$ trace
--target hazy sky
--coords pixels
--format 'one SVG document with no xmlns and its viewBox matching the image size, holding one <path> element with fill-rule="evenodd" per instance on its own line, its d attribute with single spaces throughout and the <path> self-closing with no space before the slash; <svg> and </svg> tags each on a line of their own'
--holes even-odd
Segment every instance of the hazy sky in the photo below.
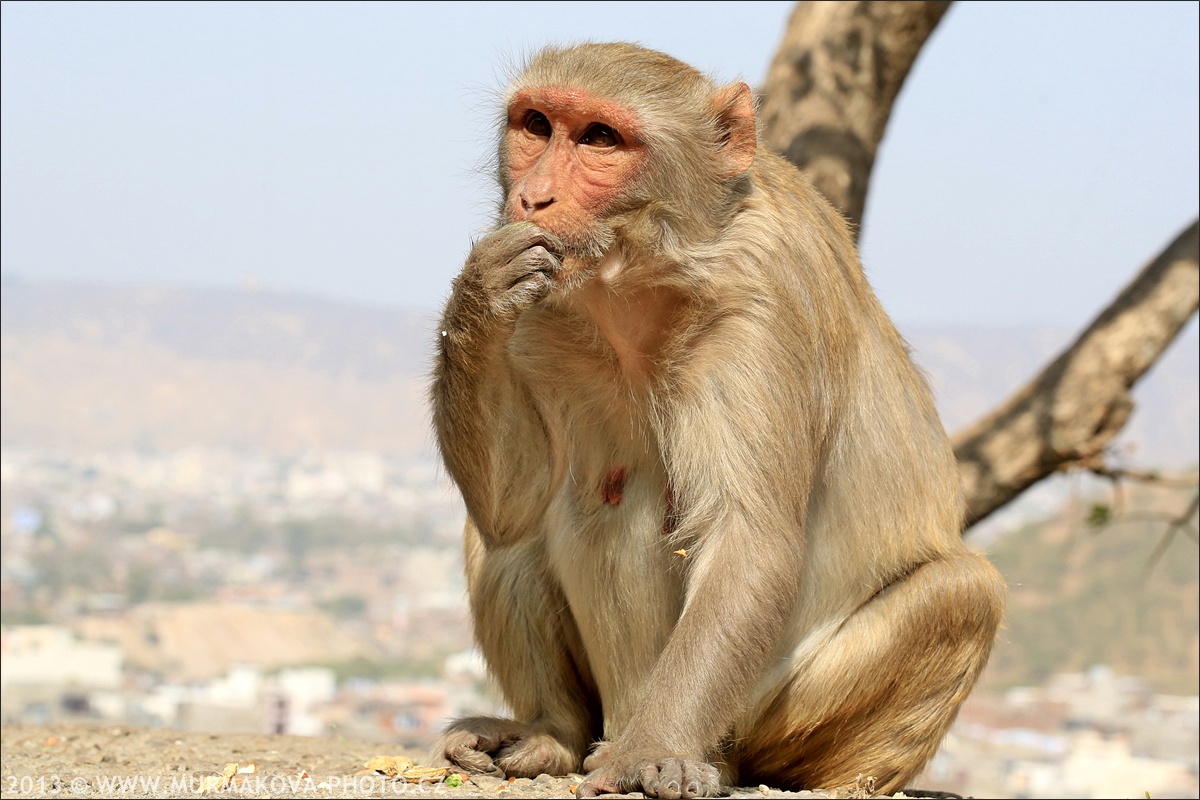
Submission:
<svg viewBox="0 0 1200 800">
<path fill-rule="evenodd" d="M 485 167 L 492 147 L 496 96 L 509 64 L 543 43 L 587 39 L 629 39 L 664 50 L 724 79 L 761 83 L 792 6 L 781 2 L 687 3 L 54 3 L 5 2 L 2 7 L 2 270 L 19 278 L 237 286 L 246 277 L 280 288 L 376 304 L 438 308 L 474 234 L 485 226 L 496 197 Z M 877 163 L 865 220 L 863 261 L 886 307 L 902 324 L 1048 322 L 1076 326 L 1086 321 L 1154 254 L 1194 218 L 1200 205 L 1198 3 L 958 3 L 947 13 L 904 88 Z"/>
</svg>

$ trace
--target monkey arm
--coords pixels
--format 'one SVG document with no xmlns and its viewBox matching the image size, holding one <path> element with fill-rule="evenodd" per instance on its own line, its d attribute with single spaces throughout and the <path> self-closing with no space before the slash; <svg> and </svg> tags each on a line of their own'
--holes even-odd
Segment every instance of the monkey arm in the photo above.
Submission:
<svg viewBox="0 0 1200 800">
<path fill-rule="evenodd" d="M 708 540 L 688 554 L 692 567 L 684 610 L 643 691 L 644 702 L 616 744 L 618 757 L 623 751 L 651 759 L 667 755 L 704 761 L 712 758 L 738 715 L 746 710 L 753 690 L 776 658 L 799 591 L 799 546 L 784 554 L 769 544 L 737 514 L 716 521 Z"/>
<path fill-rule="evenodd" d="M 524 311 L 545 296 L 559 262 L 543 246 L 550 239 L 532 224 L 508 225 L 484 238 L 474 248 L 455 285 L 439 327 L 439 346 L 431 392 L 435 430 L 447 468 L 461 491 L 469 513 L 486 545 L 504 545 L 521 539 L 537 526 L 550 499 L 551 458 L 545 427 L 526 386 L 512 369 L 506 347 Z"/>
<path fill-rule="evenodd" d="M 728 759 L 722 749 L 738 717 L 752 707 L 754 690 L 779 657 L 799 593 L 800 531 L 767 510 L 730 507 L 724 515 L 707 520 L 686 557 L 689 568 L 684 609 L 641 692 L 638 707 L 622 733 L 584 767 L 590 771 L 577 796 L 589 798 L 600 793 L 642 790 L 652 796 L 715 796 L 721 781 L 716 765 Z"/>
<path fill-rule="evenodd" d="M 550 497 L 550 458 L 545 432 L 529 398 L 527 389 L 502 366 L 479 367 L 462 363 L 444 351 L 458 348 L 451 333 L 444 338 L 442 364 L 434 388 L 434 420 L 440 448 L 448 469 L 465 501 L 467 510 L 486 545 L 507 545 L 524 537 L 538 525 Z"/>
<path fill-rule="evenodd" d="M 741 712 L 745 711 L 754 688 L 778 656 L 800 595 L 804 541 L 803 530 L 823 432 L 819 422 L 803 423 L 788 415 L 799 403 L 812 408 L 817 389 L 794 359 L 779 352 L 778 339 L 768 332 L 738 321 L 690 362 L 704 368 L 698 380 L 682 393 L 667 435 L 666 459 L 682 513 L 675 535 L 688 543 L 685 608 L 642 692 L 643 702 L 624 733 L 614 744 L 614 757 L 653 758 L 669 755 L 701 760 L 711 758 Z M 775 363 L 767 370 L 764 358 Z"/>
</svg>

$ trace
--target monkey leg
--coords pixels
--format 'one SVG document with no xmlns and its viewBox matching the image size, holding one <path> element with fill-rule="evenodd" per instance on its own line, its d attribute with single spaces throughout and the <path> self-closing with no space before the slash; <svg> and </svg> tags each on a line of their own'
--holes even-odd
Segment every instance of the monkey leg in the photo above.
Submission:
<svg viewBox="0 0 1200 800">
<path fill-rule="evenodd" d="M 924 564 L 884 588 L 818 644 L 801 644 L 788 679 L 747 725 L 737 726 L 730 754 L 742 784 L 763 783 L 799 789 L 839 788 L 855 784 L 858 776 L 875 778 L 874 792 L 886 795 L 903 788 L 920 773 L 937 748 L 987 661 L 1004 608 L 1005 588 L 999 573 L 982 557 L 962 552 Z"/>
<path fill-rule="evenodd" d="M 434 747 L 433 758 L 476 772 L 531 777 L 544 773 L 561 775 L 580 769 L 584 754 L 599 728 L 599 709 L 575 624 L 559 586 L 547 568 L 540 540 L 527 540 L 502 548 L 486 549 L 469 520 L 465 536 L 467 571 L 476 638 L 515 718 L 471 717 L 454 721 Z"/>
</svg>

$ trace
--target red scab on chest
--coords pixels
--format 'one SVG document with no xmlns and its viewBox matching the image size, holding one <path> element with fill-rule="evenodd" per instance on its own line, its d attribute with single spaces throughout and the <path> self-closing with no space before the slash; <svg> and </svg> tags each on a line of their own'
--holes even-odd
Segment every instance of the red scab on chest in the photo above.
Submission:
<svg viewBox="0 0 1200 800">
<path fill-rule="evenodd" d="M 610 469 L 604 479 L 601 489 L 601 498 L 604 503 L 613 506 L 619 505 L 623 496 L 623 492 L 627 479 L 627 466 L 619 465 Z"/>
</svg>

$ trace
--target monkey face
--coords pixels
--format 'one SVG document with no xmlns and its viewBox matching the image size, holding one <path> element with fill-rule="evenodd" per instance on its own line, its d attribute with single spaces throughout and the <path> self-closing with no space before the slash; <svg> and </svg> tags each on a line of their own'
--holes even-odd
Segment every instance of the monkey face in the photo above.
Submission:
<svg viewBox="0 0 1200 800">
<path fill-rule="evenodd" d="M 641 125 L 636 113 L 622 104 L 597 98 L 585 90 L 545 86 L 522 89 L 510 100 L 504 144 L 508 174 L 504 213 L 507 222 L 528 221 L 562 238 L 572 248 L 595 251 L 594 242 L 603 238 L 603 219 L 616 208 L 625 188 L 635 184 L 645 162 L 645 147 L 640 137 Z"/>
</svg>

